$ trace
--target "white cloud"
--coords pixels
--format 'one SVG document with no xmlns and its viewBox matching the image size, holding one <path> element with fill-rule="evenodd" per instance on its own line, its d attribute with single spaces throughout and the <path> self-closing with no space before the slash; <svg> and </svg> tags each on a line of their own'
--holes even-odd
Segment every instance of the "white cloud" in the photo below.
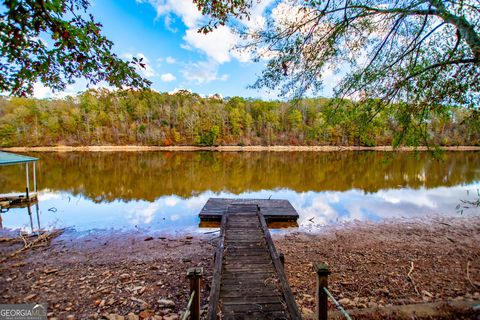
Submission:
<svg viewBox="0 0 480 320">
<path fill-rule="evenodd" d="M 169 64 L 173 64 L 177 61 L 172 57 L 168 56 L 169 57 L 166 57 L 165 61 Z"/>
<path fill-rule="evenodd" d="M 187 50 L 198 50 L 204 53 L 210 58 L 221 64 L 228 62 L 233 58 L 241 62 L 248 62 L 252 60 L 252 55 L 247 52 L 234 49 L 241 41 L 240 37 L 228 26 L 220 26 L 208 34 L 198 33 L 198 28 L 202 26 L 206 21 L 195 5 L 192 0 L 136 0 L 140 3 L 148 3 L 154 7 L 157 13 L 157 18 L 161 17 L 165 18 L 165 22 L 169 27 L 173 19 L 172 15 L 182 18 L 181 19 L 187 28 L 183 37 L 184 42 L 180 47 Z M 251 9 L 250 19 L 246 19 L 241 21 L 249 30 L 255 30 L 264 26 L 266 20 L 264 16 L 265 11 L 275 0 L 263 0 L 254 3 Z"/>
<path fill-rule="evenodd" d="M 214 61 L 204 61 L 200 62 L 187 64 L 182 71 L 183 76 L 187 81 L 192 82 L 199 84 L 208 83 L 215 80 L 225 81 L 228 79 L 228 75 L 224 74 L 222 75 L 218 75 L 218 64 Z"/>
<path fill-rule="evenodd" d="M 176 88 L 178 87 L 175 88 L 171 91 L 167 92 L 172 95 L 173 94 L 175 94 L 181 91 L 186 91 L 190 93 L 193 93 L 193 90 L 186 88 Z"/>
<path fill-rule="evenodd" d="M 167 17 L 172 13 L 180 17 L 185 25 L 190 28 L 195 28 L 199 22 L 202 18 L 202 14 L 197 8 L 193 1 L 189 0 L 137 0 L 137 2 L 142 3 L 150 3 L 155 9 L 157 13 L 157 17 Z"/>
<path fill-rule="evenodd" d="M 75 96 L 80 92 L 89 89 L 99 89 L 101 88 L 111 90 L 115 90 L 115 88 L 109 85 L 104 80 L 96 84 L 88 84 L 87 80 L 82 78 L 77 80 L 72 84 L 68 84 L 63 91 L 57 92 L 53 92 L 50 88 L 46 87 L 43 83 L 39 82 L 34 84 L 34 88 L 33 97 L 40 99 L 51 98 L 62 99 L 68 96 Z"/>
<path fill-rule="evenodd" d="M 219 63 L 229 62 L 231 59 L 230 51 L 237 42 L 238 41 L 237 37 L 229 27 L 221 26 L 208 34 L 198 33 L 196 29 L 188 29 L 183 39 L 189 44 L 189 46 L 203 51 L 205 54 Z"/>
<path fill-rule="evenodd" d="M 253 2 L 252 6 L 250 10 L 250 19 L 246 19 L 241 22 L 251 30 L 249 31 L 257 30 L 264 27 L 266 20 L 264 16 L 264 14 L 265 10 L 276 0 L 262 0 L 257 2 Z"/>
<path fill-rule="evenodd" d="M 53 93 L 51 89 L 47 87 L 42 83 L 40 82 L 38 82 L 34 84 L 33 89 L 33 95 L 35 98 L 42 99 L 49 98 L 53 96 Z"/>
<path fill-rule="evenodd" d="M 165 82 L 170 82 L 176 80 L 176 78 L 173 74 L 169 73 L 166 73 L 161 75 L 161 80 Z"/>
<path fill-rule="evenodd" d="M 169 15 L 170 16 L 166 16 L 164 20 L 165 26 L 167 29 L 168 30 L 173 33 L 177 33 L 178 31 L 178 29 L 174 27 L 173 26 L 176 20 L 171 16 Z"/>
</svg>

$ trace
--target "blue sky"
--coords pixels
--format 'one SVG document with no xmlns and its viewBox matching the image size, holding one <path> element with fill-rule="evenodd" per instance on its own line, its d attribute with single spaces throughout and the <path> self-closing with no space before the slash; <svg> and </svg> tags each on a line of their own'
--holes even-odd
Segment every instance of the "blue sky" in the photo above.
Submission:
<svg viewBox="0 0 480 320">
<path fill-rule="evenodd" d="M 191 0 L 92 0 L 90 11 L 98 22 L 103 23 L 103 34 L 115 43 L 113 51 L 123 58 L 142 57 L 147 64 L 146 70 L 139 70 L 141 74 L 153 82 L 152 88 L 162 92 L 172 92 L 179 89 L 187 89 L 205 96 L 218 93 L 225 97 L 230 96 L 257 97 L 265 99 L 278 99 L 277 93 L 264 90 L 247 89 L 248 84 L 253 84 L 263 69 L 265 62 L 253 63 L 248 55 L 231 50 L 240 39 L 229 27 L 222 27 L 207 35 L 197 33 L 197 29 L 205 21 Z M 246 23 L 261 25 L 264 20 L 264 14 L 275 5 L 273 0 L 263 0 L 253 8 L 251 21 Z M 70 86 L 59 96 L 73 94 L 86 88 L 85 80 L 80 80 Z M 48 88 L 38 83 L 35 92 L 36 97 L 48 97 L 52 95 Z M 327 89 L 320 95 L 327 96 L 331 94 L 331 89 Z"/>
</svg>

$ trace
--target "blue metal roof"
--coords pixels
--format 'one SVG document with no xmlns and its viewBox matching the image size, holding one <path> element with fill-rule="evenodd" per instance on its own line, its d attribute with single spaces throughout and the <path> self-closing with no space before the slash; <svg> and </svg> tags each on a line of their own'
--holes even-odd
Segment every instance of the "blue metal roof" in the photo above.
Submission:
<svg viewBox="0 0 480 320">
<path fill-rule="evenodd" d="M 31 157 L 12 153 L 0 151 L 0 165 L 4 165 L 20 163 L 24 163 L 36 161 L 39 159 L 37 158 Z"/>
</svg>

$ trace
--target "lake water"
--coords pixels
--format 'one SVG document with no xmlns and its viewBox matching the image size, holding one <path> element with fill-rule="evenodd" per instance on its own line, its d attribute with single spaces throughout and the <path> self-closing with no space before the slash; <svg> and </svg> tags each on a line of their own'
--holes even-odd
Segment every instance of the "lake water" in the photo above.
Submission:
<svg viewBox="0 0 480 320">
<path fill-rule="evenodd" d="M 69 227 L 81 232 L 92 230 L 145 230 L 150 232 L 189 233 L 199 231 L 198 214 L 209 197 L 288 199 L 300 214 L 299 229 L 314 230 L 316 226 L 354 220 L 366 220 L 375 222 L 390 218 L 414 218 L 438 215 L 444 217 L 479 214 L 479 208 L 464 209 L 462 214 L 456 207 L 463 200 L 476 201 L 480 187 L 480 152 L 447 152 L 438 160 L 428 153 L 344 152 L 328 153 L 298 152 L 113 152 L 79 153 L 29 153 L 41 159 L 37 162 L 37 180 L 39 191 L 38 207 L 32 206 L 33 228 L 40 228 Z M 0 193 L 20 192 L 25 189 L 25 165 L 0 166 Z M 31 223 L 27 208 L 13 208 L 2 214 L 4 228 L 31 230 Z"/>
</svg>

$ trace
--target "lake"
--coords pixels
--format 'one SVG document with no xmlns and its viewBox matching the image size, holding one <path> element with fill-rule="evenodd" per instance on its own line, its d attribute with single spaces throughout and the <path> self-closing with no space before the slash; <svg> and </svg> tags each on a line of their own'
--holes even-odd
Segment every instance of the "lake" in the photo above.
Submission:
<svg viewBox="0 0 480 320">
<path fill-rule="evenodd" d="M 378 222 L 389 218 L 402 218 L 443 217 L 479 214 L 479 208 L 456 208 L 464 200 L 474 201 L 479 198 L 480 180 L 480 152 L 447 152 L 439 159 L 426 152 L 389 153 L 385 152 L 336 152 L 328 153 L 306 152 L 69 152 L 65 153 L 28 153 L 40 159 L 37 164 L 38 206 L 32 206 L 34 230 L 40 224 L 41 228 L 69 227 L 81 232 L 93 230 L 144 230 L 148 232 L 189 233 L 200 231 L 198 214 L 209 197 L 288 199 L 300 214 L 299 229 L 309 231 L 321 226 L 354 220 Z M 25 189 L 25 165 L 0 166 L 0 193 L 21 192 Z M 3 228 L 31 230 L 27 208 L 13 208 L 2 214 Z M 39 220 L 35 217 L 38 209 Z"/>
</svg>

